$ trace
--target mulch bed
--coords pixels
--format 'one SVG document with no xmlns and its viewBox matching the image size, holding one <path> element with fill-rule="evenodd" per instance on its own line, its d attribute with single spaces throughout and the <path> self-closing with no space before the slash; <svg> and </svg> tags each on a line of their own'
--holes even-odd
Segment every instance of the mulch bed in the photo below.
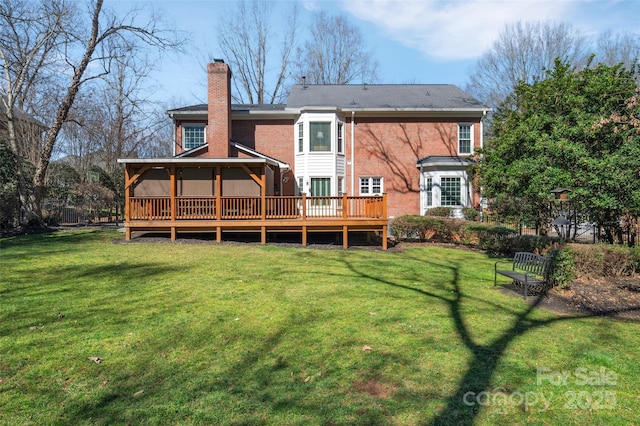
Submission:
<svg viewBox="0 0 640 426">
<path fill-rule="evenodd" d="M 528 303 L 537 303 L 541 307 L 563 315 L 578 316 L 605 316 L 620 319 L 640 322 L 640 276 L 634 277 L 598 278 L 583 278 L 576 280 L 570 288 L 564 289 L 552 289 L 538 301 L 536 297 L 528 296 Z M 501 292 L 517 297 L 522 297 L 522 293 L 517 292 L 507 287 L 502 287 Z"/>
</svg>

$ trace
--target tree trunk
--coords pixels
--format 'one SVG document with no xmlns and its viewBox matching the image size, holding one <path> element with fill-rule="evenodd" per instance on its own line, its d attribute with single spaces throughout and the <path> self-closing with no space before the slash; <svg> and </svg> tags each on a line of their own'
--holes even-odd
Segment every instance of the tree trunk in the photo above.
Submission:
<svg viewBox="0 0 640 426">
<path fill-rule="evenodd" d="M 75 69 L 74 74 L 66 95 L 59 107 L 57 111 L 56 117 L 47 135 L 41 155 L 34 174 L 35 213 L 40 219 L 42 215 L 42 204 L 46 174 L 56 140 L 68 116 L 69 111 L 74 101 L 82 82 L 82 78 L 87 67 L 90 62 L 98 42 L 99 18 L 103 2 L 103 0 L 97 0 L 93 11 L 92 22 L 91 35 L 80 63 Z"/>
</svg>

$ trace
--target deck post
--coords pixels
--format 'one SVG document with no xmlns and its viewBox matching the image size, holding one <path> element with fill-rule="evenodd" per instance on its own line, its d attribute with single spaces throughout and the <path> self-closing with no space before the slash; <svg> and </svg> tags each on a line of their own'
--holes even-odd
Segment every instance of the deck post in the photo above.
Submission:
<svg viewBox="0 0 640 426">
<path fill-rule="evenodd" d="M 266 226 L 262 226 L 261 229 L 261 244 L 266 244 Z"/>
<path fill-rule="evenodd" d="M 382 200 L 383 204 L 382 209 L 382 218 L 387 218 L 387 195 L 388 194 L 384 193 L 382 195 Z"/>
<path fill-rule="evenodd" d="M 386 251 L 388 247 L 387 234 L 387 230 L 388 226 L 387 225 L 383 225 L 382 228 L 382 249 Z"/>
<path fill-rule="evenodd" d="M 177 233 L 176 228 L 177 227 L 173 226 L 171 228 L 171 241 L 176 241 L 177 237 Z"/>
<path fill-rule="evenodd" d="M 347 195 L 345 192 L 342 197 L 342 215 L 343 219 L 346 219 L 348 216 L 348 212 L 347 199 Z"/>
<path fill-rule="evenodd" d="M 306 225 L 303 225 L 302 228 L 302 246 L 305 247 L 307 246 L 307 229 Z"/>
<path fill-rule="evenodd" d="M 343 249 L 348 249 L 348 225 L 343 225 L 343 230 L 342 234 L 343 242 Z"/>
<path fill-rule="evenodd" d="M 219 243 L 222 241 L 222 228 L 221 226 L 217 226 L 216 229 L 216 242 Z"/>
<path fill-rule="evenodd" d="M 306 197 L 306 193 L 302 193 L 302 219 L 305 220 L 306 220 L 307 215 L 306 210 L 307 202 Z"/>
</svg>

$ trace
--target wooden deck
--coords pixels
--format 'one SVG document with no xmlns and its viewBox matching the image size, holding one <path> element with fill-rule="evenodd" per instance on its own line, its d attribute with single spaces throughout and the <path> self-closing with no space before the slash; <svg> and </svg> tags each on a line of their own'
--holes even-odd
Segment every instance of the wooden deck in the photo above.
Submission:
<svg viewBox="0 0 640 426">
<path fill-rule="evenodd" d="M 126 197 L 125 219 L 126 239 L 131 239 L 133 232 L 146 232 L 155 231 L 170 232 L 172 241 L 176 239 L 179 232 L 214 232 L 219 243 L 222 239 L 222 234 L 226 231 L 259 232 L 262 244 L 266 243 L 267 232 L 301 232 L 302 245 L 307 246 L 307 233 L 312 232 L 342 232 L 343 248 L 348 248 L 348 236 L 350 231 L 372 231 L 380 234 L 382 241 L 382 249 L 387 250 L 387 204 L 386 195 L 369 197 L 361 196 L 319 197 L 302 196 L 219 197 Z"/>
</svg>

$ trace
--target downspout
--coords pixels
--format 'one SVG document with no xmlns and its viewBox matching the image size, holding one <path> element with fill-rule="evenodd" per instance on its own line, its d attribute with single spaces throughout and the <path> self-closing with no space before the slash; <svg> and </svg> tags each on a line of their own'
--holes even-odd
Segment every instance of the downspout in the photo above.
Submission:
<svg viewBox="0 0 640 426">
<path fill-rule="evenodd" d="M 355 151 L 354 147 L 355 139 L 355 111 L 352 110 L 351 113 L 351 196 L 356 196 L 355 189 Z"/>
</svg>

